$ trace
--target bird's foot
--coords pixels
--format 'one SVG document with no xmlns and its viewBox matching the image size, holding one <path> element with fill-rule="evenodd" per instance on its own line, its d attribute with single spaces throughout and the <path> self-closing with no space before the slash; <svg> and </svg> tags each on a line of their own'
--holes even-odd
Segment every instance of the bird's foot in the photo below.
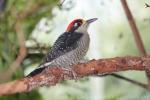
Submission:
<svg viewBox="0 0 150 100">
<path fill-rule="evenodd" d="M 87 59 L 83 59 L 78 62 L 80 63 L 85 63 L 89 61 Z"/>
<path fill-rule="evenodd" d="M 70 74 L 71 73 L 74 79 L 77 80 L 78 78 L 76 72 L 71 68 L 66 67 L 68 68 L 65 67 L 64 69 L 64 66 L 62 69 L 68 72 L 68 70 Z"/>
</svg>

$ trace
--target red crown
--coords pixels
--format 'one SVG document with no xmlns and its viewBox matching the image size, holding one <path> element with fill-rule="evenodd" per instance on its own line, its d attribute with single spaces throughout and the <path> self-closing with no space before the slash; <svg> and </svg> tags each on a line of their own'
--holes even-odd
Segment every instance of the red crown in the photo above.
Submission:
<svg viewBox="0 0 150 100">
<path fill-rule="evenodd" d="M 81 19 L 76 19 L 72 21 L 68 26 L 66 30 L 67 31 L 69 31 L 74 25 L 78 20 L 83 20 Z"/>
</svg>

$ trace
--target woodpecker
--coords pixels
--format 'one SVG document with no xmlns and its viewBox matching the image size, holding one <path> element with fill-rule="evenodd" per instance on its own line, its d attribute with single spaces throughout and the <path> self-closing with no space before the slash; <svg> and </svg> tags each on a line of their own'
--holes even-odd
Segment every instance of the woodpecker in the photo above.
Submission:
<svg viewBox="0 0 150 100">
<path fill-rule="evenodd" d="M 65 68 L 70 68 L 71 65 L 76 64 L 77 64 L 83 59 L 87 52 L 89 47 L 90 40 L 89 35 L 87 31 L 88 28 L 91 23 L 97 20 L 97 18 L 91 18 L 93 19 L 86 20 L 80 19 L 76 19 L 71 22 L 68 26 L 65 32 L 61 35 L 57 39 L 52 47 L 46 55 L 43 61 L 39 66 L 39 67 L 30 73 L 27 77 L 31 77 L 36 75 L 40 73 L 45 69 L 50 67 L 51 66 L 57 66 Z"/>
</svg>

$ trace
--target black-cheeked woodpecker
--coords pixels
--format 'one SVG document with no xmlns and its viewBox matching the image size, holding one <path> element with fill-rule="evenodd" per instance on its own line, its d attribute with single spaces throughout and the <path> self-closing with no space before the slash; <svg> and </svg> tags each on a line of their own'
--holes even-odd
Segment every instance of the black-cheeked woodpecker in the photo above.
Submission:
<svg viewBox="0 0 150 100">
<path fill-rule="evenodd" d="M 71 65 L 79 63 L 84 57 L 86 54 L 88 50 L 90 41 L 89 35 L 87 31 L 88 28 L 90 24 L 91 23 L 97 20 L 97 18 L 93 18 L 93 19 L 86 20 L 80 19 L 76 19 L 71 22 L 68 26 L 66 32 L 65 32 L 61 35 L 58 38 L 50 50 L 46 55 L 42 63 L 39 67 L 30 73 L 27 77 L 31 77 L 38 74 L 47 68 L 49 68 L 51 66 L 59 66 L 65 68 L 69 68 Z"/>
</svg>

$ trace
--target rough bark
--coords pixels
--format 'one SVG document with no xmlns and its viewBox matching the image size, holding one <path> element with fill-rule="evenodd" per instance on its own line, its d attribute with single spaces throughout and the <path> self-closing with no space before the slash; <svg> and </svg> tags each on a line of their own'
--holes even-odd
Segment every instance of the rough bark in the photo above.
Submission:
<svg viewBox="0 0 150 100">
<path fill-rule="evenodd" d="M 11 82 L 5 83 L 0 85 L 0 95 L 5 95 L 12 94 L 16 93 L 27 92 L 39 87 L 44 86 L 52 86 L 57 84 L 64 80 L 79 79 L 86 76 L 101 75 L 106 74 L 110 74 L 114 72 L 125 71 L 130 70 L 134 70 L 145 71 L 145 67 L 149 65 L 150 65 L 150 56 L 136 57 L 131 56 L 128 56 L 124 57 L 119 57 L 103 59 L 95 60 L 88 61 L 87 63 L 83 63 L 75 65 L 72 66 L 72 71 L 68 70 L 63 69 L 65 68 L 57 67 L 55 66 L 45 70 L 33 77 L 26 77 L 22 79 Z"/>
</svg>

